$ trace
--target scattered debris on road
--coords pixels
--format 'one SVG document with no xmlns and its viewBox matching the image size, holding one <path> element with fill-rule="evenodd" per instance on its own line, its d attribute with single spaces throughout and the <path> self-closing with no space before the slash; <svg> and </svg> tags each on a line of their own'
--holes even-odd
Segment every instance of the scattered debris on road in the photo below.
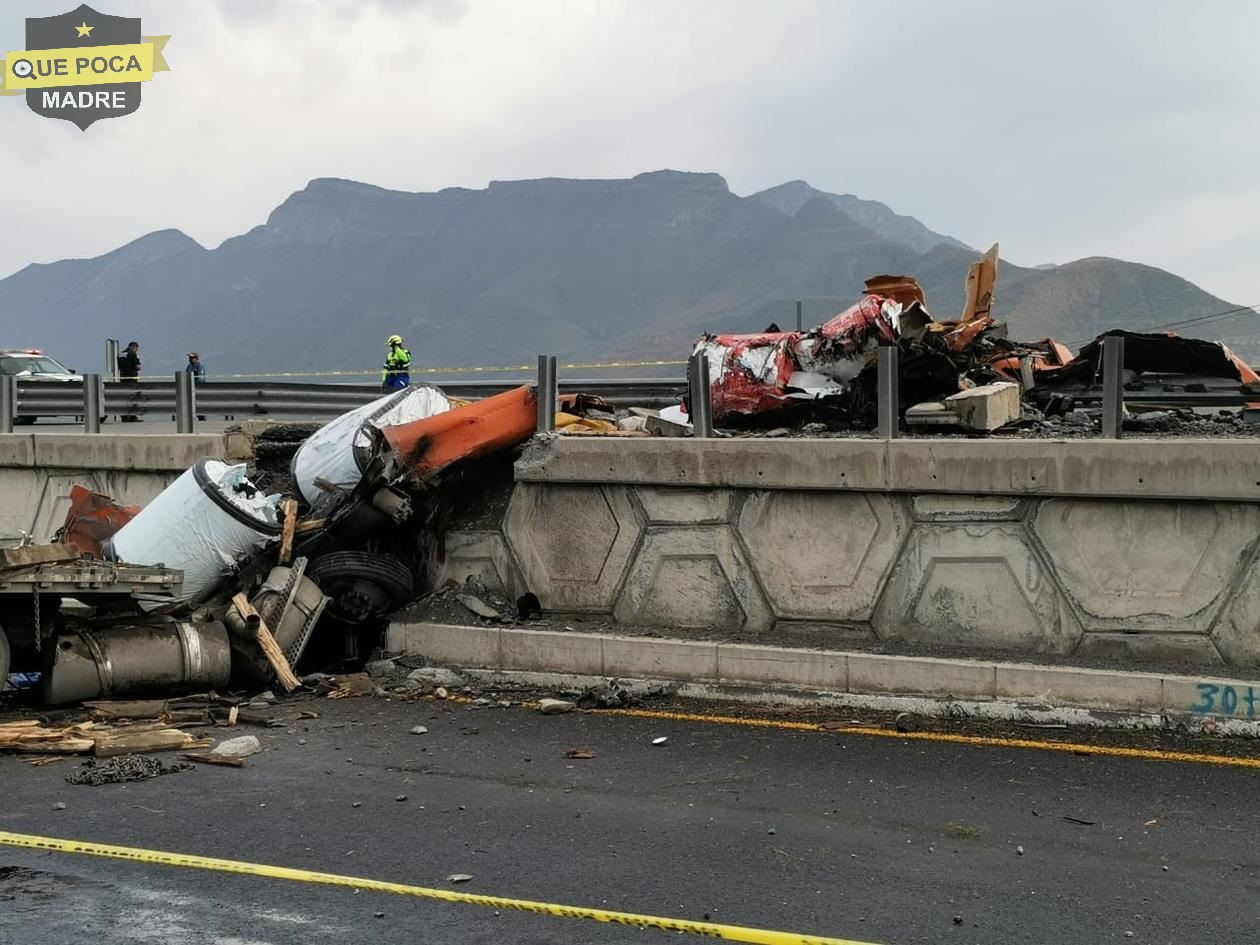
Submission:
<svg viewBox="0 0 1260 945">
<path fill-rule="evenodd" d="M 546 698 L 539 700 L 538 711 L 545 715 L 555 715 L 568 713 L 574 711 L 577 707 L 576 703 L 570 701 L 552 698 Z"/>
<path fill-rule="evenodd" d="M 93 754 L 100 757 L 181 749 L 192 750 L 208 747 L 213 740 L 194 737 L 161 721 L 111 724 L 83 721 L 64 726 L 46 725 L 38 720 L 31 719 L 0 723 L 0 751 L 47 754 Z"/>
</svg>

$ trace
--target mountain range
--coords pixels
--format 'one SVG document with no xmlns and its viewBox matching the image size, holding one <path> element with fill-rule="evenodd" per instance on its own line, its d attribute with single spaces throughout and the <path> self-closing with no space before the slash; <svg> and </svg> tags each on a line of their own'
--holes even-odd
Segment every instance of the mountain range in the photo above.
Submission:
<svg viewBox="0 0 1260 945">
<path fill-rule="evenodd" d="M 771 322 L 794 325 L 794 299 L 804 300 L 806 325 L 818 324 L 859 298 L 865 278 L 882 273 L 915 275 L 936 318 L 955 318 L 963 306 L 965 273 L 978 251 L 876 201 L 823 192 L 797 180 L 742 198 L 718 174 L 657 171 L 622 180 L 548 179 L 490 183 L 488 187 L 412 194 L 341 179 L 315 179 L 272 210 L 266 222 L 209 250 L 175 228 L 154 232 L 96 258 L 31 265 L 0 281 L 0 346 L 37 345 L 83 371 L 103 362 L 104 338 L 141 341 L 146 374 L 178 370 L 186 351 L 199 350 L 211 373 L 371 369 L 379 364 L 388 334 L 403 334 L 419 366 L 525 364 L 542 352 L 568 360 L 681 359 L 702 331 L 757 331 Z M 1009 323 L 1011 336 L 1080 344 L 1108 328 L 1142 329 L 1235 307 L 1165 270 L 1096 256 L 1057 266 L 1000 265 L 994 314 Z M 1260 336 L 1226 337 L 1243 355 L 1260 353 Z"/>
</svg>

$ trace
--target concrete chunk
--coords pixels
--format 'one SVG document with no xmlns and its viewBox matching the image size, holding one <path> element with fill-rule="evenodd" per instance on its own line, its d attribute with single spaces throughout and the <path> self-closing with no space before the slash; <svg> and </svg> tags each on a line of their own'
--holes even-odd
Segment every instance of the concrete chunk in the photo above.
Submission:
<svg viewBox="0 0 1260 945">
<path fill-rule="evenodd" d="M 914 426 L 928 426 L 932 425 L 951 426 L 959 425 L 959 416 L 941 402 L 924 402 L 909 407 L 904 414 L 907 425 Z"/>
<path fill-rule="evenodd" d="M 247 735 L 225 740 L 213 748 L 212 753 L 216 755 L 241 758 L 258 753 L 263 750 L 258 738 L 252 735 Z"/>
<path fill-rule="evenodd" d="M 945 399 L 944 406 L 957 415 L 962 426 L 968 429 L 985 431 L 996 429 L 1019 418 L 1021 413 L 1019 385 L 1012 382 L 998 382 L 960 392 Z"/>
</svg>

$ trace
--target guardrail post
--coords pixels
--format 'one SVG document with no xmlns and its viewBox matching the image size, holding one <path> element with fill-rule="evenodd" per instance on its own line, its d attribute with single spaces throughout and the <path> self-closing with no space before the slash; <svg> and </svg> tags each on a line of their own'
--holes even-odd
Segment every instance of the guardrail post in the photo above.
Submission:
<svg viewBox="0 0 1260 945">
<path fill-rule="evenodd" d="M 0 375 L 0 433 L 12 433 L 14 429 L 14 421 L 17 409 L 17 390 L 16 377 L 5 375 Z"/>
<path fill-rule="evenodd" d="M 878 348 L 877 361 L 877 401 L 878 433 L 881 438 L 888 439 L 897 438 L 899 430 L 899 348 L 894 345 L 882 345 Z"/>
<path fill-rule="evenodd" d="M 98 374 L 88 374 L 83 376 L 83 416 L 85 433 L 93 434 L 100 432 L 103 404 L 103 393 L 102 376 Z"/>
<path fill-rule="evenodd" d="M 175 400 L 177 433 L 186 434 L 193 433 L 196 417 L 194 376 L 191 372 L 183 371 L 175 374 Z"/>
<path fill-rule="evenodd" d="M 557 361 L 556 356 L 538 355 L 537 395 L 537 432 L 552 432 L 555 428 L 555 420 L 558 404 L 557 375 Z"/>
<path fill-rule="evenodd" d="M 1120 336 L 1104 336 L 1102 348 L 1103 373 L 1102 432 L 1102 438 L 1115 439 L 1121 438 L 1124 407 L 1123 371 L 1124 367 L 1124 338 Z"/>
<path fill-rule="evenodd" d="M 801 300 L 797 300 L 795 304 L 796 310 L 796 331 L 800 333 L 803 329 L 803 303 Z"/>
<path fill-rule="evenodd" d="M 699 438 L 712 438 L 714 434 L 712 411 L 712 405 L 708 357 L 703 351 L 690 356 L 688 363 L 688 388 L 692 435 Z"/>
<path fill-rule="evenodd" d="M 119 341 L 115 339 L 106 339 L 106 363 L 105 376 L 112 380 L 118 380 L 118 371 Z"/>
</svg>

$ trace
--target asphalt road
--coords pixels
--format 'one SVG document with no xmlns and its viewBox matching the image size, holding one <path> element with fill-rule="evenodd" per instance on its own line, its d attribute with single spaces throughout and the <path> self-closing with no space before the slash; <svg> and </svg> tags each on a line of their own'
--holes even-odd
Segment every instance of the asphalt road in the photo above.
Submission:
<svg viewBox="0 0 1260 945">
<path fill-rule="evenodd" d="M 471 892 L 888 943 L 945 943 L 1250 942 L 1260 911 L 1258 770 L 1211 765 L 758 728 L 589 714 L 543 716 L 533 710 L 361 699 L 305 701 L 278 711 L 291 719 L 301 707 L 321 714 L 280 729 L 252 729 L 269 749 L 239 769 L 204 767 L 130 785 L 74 786 L 63 781 L 74 760 L 34 769 L 13 757 L 0 757 L 0 830 L 246 860 Z M 617 943 L 667 941 L 671 933 L 259 878 L 0 847 L 0 942 L 261 945 L 334 942 Z M 566 759 L 570 748 L 591 749 L 591 760 Z M 472 873 L 472 881 L 453 888 L 446 876 Z"/>
</svg>

